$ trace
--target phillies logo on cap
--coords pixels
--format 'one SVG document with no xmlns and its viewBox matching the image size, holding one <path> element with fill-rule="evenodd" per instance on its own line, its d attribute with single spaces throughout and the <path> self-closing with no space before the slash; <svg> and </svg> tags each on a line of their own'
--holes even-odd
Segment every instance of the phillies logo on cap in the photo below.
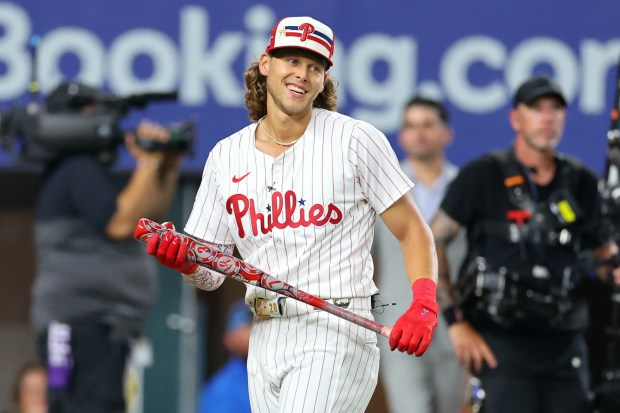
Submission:
<svg viewBox="0 0 620 413">
<path fill-rule="evenodd" d="M 309 34 L 314 32 L 314 26 L 309 23 L 304 23 L 299 26 L 299 29 L 303 30 L 302 31 L 302 35 L 300 39 L 303 42 L 307 40 Z"/>
<path fill-rule="evenodd" d="M 332 58 L 334 50 L 334 38 L 333 31 L 326 25 L 310 17 L 288 17 L 279 21 L 274 27 L 271 34 L 270 41 L 266 49 L 266 53 L 270 53 L 273 50 L 284 48 L 301 48 L 315 53 L 326 59 L 328 69 L 332 64 Z"/>
</svg>

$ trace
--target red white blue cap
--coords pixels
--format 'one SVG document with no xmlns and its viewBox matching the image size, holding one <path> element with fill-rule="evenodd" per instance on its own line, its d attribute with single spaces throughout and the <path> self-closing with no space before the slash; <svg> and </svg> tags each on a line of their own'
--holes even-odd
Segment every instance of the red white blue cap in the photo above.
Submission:
<svg viewBox="0 0 620 413">
<path fill-rule="evenodd" d="M 326 25 L 310 17 L 304 16 L 300 17 L 288 17 L 281 20 L 275 25 L 272 31 L 269 44 L 266 49 L 266 53 L 270 53 L 273 50 L 284 48 L 301 48 L 315 53 L 327 60 L 328 68 L 333 65 L 332 58 L 334 50 L 334 37 L 332 29 Z"/>
</svg>

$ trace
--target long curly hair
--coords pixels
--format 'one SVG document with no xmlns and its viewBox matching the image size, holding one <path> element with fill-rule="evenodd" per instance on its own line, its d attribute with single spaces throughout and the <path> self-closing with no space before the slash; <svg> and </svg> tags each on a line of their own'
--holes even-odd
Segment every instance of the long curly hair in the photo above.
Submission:
<svg viewBox="0 0 620 413">
<path fill-rule="evenodd" d="M 266 77 L 260 73 L 259 66 L 259 61 L 254 61 L 244 73 L 246 88 L 244 96 L 245 104 L 249 111 L 249 119 L 256 122 L 267 114 L 267 92 Z M 337 94 L 335 81 L 329 76 L 327 76 L 323 90 L 313 102 L 313 107 L 335 111 L 337 110 Z"/>
</svg>

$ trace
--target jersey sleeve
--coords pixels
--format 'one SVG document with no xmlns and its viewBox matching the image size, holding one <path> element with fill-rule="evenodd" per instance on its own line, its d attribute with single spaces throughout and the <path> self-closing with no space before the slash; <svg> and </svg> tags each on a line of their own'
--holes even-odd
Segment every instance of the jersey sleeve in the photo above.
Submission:
<svg viewBox="0 0 620 413">
<path fill-rule="evenodd" d="M 367 123 L 361 122 L 354 130 L 349 145 L 349 161 L 354 169 L 358 182 L 365 197 L 378 214 L 382 213 L 411 189 L 414 185 L 401 169 L 396 156 L 385 135 L 381 132 Z"/>
<path fill-rule="evenodd" d="M 203 172 L 201 184 L 197 193 L 191 213 L 184 230 L 187 233 L 203 240 L 217 244 L 234 244 L 234 240 L 229 230 L 228 221 L 228 216 L 225 209 L 225 203 L 222 188 L 219 183 L 216 157 L 213 150 L 209 156 L 205 165 Z"/>
<path fill-rule="evenodd" d="M 481 208 L 482 194 L 485 192 L 480 190 L 480 186 L 485 186 L 486 178 L 494 176 L 497 172 L 493 171 L 493 167 L 489 159 L 483 158 L 472 162 L 463 167 L 453 181 L 449 184 L 441 204 L 441 209 L 449 216 L 460 224 L 466 226 L 472 224 Z"/>
</svg>

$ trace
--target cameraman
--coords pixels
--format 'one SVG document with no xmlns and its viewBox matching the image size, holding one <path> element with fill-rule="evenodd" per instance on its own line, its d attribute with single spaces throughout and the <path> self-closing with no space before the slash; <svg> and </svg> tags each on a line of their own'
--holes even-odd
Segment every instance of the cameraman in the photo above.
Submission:
<svg viewBox="0 0 620 413">
<path fill-rule="evenodd" d="M 37 251 L 37 274 L 33 290 L 32 320 L 39 333 L 39 351 L 48 368 L 48 396 L 50 413 L 62 412 L 117 413 L 125 412 L 123 385 L 125 365 L 130 349 L 130 341 L 142 333 L 147 317 L 156 297 L 156 268 L 140 245 L 132 237 L 136 223 L 141 216 L 160 220 L 169 208 L 177 187 L 181 154 L 177 152 L 146 151 L 137 146 L 137 139 L 166 143 L 170 138 L 167 129 L 149 122 L 142 122 L 134 133 L 125 133 L 125 146 L 137 163 L 127 182 L 123 182 L 101 163 L 97 153 L 82 153 L 62 155 L 45 167 L 44 180 L 37 204 L 35 224 L 35 240 Z M 95 100 L 90 101 L 83 96 L 96 96 L 97 90 L 83 85 L 63 83 L 46 97 L 47 113 L 90 115 L 100 110 Z M 81 100 L 74 99 L 78 88 Z"/>
<path fill-rule="evenodd" d="M 587 354 L 583 335 L 587 322 L 587 307 L 580 285 L 587 273 L 580 264 L 579 255 L 592 250 L 596 258 L 608 258 L 617 252 L 617 247 L 600 236 L 600 202 L 595 175 L 573 159 L 557 154 L 556 150 L 563 132 L 566 116 L 566 100 L 558 85 L 546 77 L 533 77 L 521 85 L 515 94 L 509 120 L 516 136 L 511 149 L 487 154 L 465 166 L 449 188 L 432 225 L 438 252 L 440 277 L 438 293 L 458 359 L 463 365 L 479 375 L 486 394 L 485 413 L 581 413 L 586 411 L 588 400 Z M 444 248 L 462 227 L 467 227 L 468 255 L 456 289 L 450 286 Z M 620 269 L 613 269 L 616 282 L 620 282 Z M 601 276 L 609 274 L 611 268 L 601 268 Z"/>
</svg>

